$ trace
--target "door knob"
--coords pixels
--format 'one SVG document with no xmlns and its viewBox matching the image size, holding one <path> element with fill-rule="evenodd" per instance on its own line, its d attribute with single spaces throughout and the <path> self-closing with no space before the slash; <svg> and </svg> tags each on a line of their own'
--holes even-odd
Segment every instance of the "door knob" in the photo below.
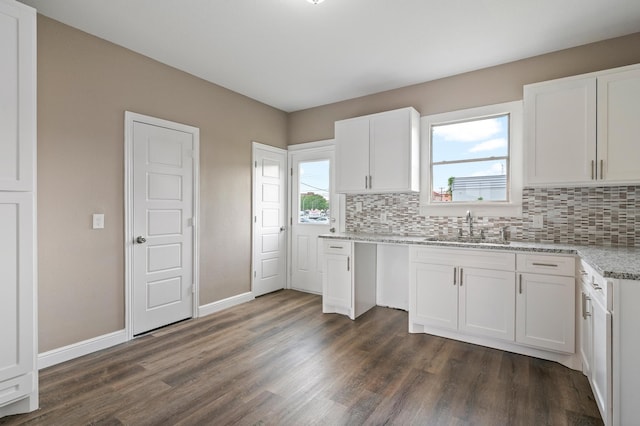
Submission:
<svg viewBox="0 0 640 426">
<path fill-rule="evenodd" d="M 284 232 L 286 229 L 286 227 L 285 226 L 281 226 L 280 228 L 280 232 Z"/>
<path fill-rule="evenodd" d="M 143 237 L 143 236 L 139 236 L 136 238 L 136 242 L 139 244 L 142 244 L 146 242 L 146 238 Z"/>
</svg>

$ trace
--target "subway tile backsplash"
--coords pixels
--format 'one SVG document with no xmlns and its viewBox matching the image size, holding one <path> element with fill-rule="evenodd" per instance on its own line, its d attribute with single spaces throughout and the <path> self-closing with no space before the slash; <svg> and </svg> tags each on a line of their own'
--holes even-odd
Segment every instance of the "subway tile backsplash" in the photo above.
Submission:
<svg viewBox="0 0 640 426">
<path fill-rule="evenodd" d="M 607 246 L 618 247 L 640 247 L 640 186 L 608 186 L 600 187 L 523 188 L 523 218 L 509 217 L 474 217 L 474 228 L 478 233 L 483 229 L 487 238 L 497 238 L 502 227 L 509 226 L 509 239 L 514 241 Z M 419 193 L 393 193 L 395 194 L 346 195 L 346 231 L 414 236 L 455 237 L 458 229 L 467 227 L 463 217 L 421 216 L 419 212 Z M 534 215 L 544 215 L 543 229 L 532 228 Z M 381 213 L 386 213 L 386 223 L 381 223 Z"/>
</svg>

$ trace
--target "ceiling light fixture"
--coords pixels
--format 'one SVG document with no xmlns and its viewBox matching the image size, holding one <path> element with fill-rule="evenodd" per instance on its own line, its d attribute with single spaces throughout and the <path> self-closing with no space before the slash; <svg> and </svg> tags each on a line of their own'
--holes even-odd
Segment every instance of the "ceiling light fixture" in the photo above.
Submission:
<svg viewBox="0 0 640 426">
<path fill-rule="evenodd" d="M 307 0 L 308 2 L 313 4 L 316 5 L 321 3 L 325 0 Z"/>
</svg>

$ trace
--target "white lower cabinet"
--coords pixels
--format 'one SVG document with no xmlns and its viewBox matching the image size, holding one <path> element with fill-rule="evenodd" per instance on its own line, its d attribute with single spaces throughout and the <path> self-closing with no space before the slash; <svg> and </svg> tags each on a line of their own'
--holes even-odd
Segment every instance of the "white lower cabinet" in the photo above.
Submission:
<svg viewBox="0 0 640 426">
<path fill-rule="evenodd" d="M 323 313 L 337 313 L 349 316 L 353 320 L 376 305 L 376 244 L 355 243 L 350 241 L 327 239 L 324 243 L 323 305 Z"/>
<path fill-rule="evenodd" d="M 515 327 L 515 307 L 514 303 L 515 291 L 514 280 L 515 256 L 510 253 L 495 253 L 471 250 L 467 251 L 431 248 L 415 248 L 411 251 L 409 309 L 409 321 L 410 331 L 415 332 L 417 326 L 435 327 L 475 335 L 507 340 L 513 340 Z M 493 265 L 507 270 L 484 269 L 482 265 Z"/>
</svg>

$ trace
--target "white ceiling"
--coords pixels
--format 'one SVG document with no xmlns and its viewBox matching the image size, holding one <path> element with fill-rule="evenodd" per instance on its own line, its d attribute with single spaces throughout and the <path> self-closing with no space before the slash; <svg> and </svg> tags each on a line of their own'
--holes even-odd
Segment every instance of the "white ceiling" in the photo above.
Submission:
<svg viewBox="0 0 640 426">
<path fill-rule="evenodd" d="M 316 6 L 304 0 L 21 0 L 47 16 L 257 100 L 289 112 L 379 92 L 640 31 L 640 0 L 328 0 Z"/>
</svg>

